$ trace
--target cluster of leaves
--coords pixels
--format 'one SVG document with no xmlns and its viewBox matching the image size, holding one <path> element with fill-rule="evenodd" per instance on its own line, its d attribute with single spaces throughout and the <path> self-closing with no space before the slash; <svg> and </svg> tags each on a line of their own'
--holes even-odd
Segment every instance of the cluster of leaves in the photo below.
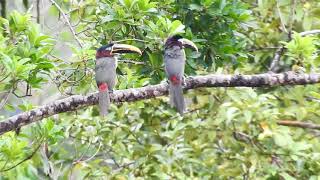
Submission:
<svg viewBox="0 0 320 180">
<path fill-rule="evenodd" d="M 239 179 L 319 179 L 319 139 L 306 130 L 282 127 L 277 124 L 277 120 L 293 120 L 317 122 L 320 114 L 319 107 L 319 84 L 300 87 L 283 87 L 259 89 L 245 88 L 234 88 L 198 89 L 189 91 L 186 95 L 189 111 L 182 117 L 169 107 L 167 97 L 112 106 L 109 115 L 104 119 L 99 118 L 96 106 L 60 115 L 23 129 L 17 136 L 12 132 L 1 136 L 0 170 L 7 178 L 22 177 L 31 177 L 35 179 L 52 178 L 67 178 L 78 179 L 103 177 L 112 179 L 138 178 L 177 179 L 199 178 L 210 179 L 229 179 L 235 177 Z M 241 1 L 223 0 L 173 0 L 165 1 L 133 0 L 69 1 L 56 1 L 70 18 L 83 47 L 79 48 L 72 40 L 74 35 L 69 32 L 62 32 L 61 37 L 73 51 L 72 57 L 65 59 L 59 58 L 54 62 L 55 68 L 49 67 L 56 75 L 56 79 L 63 91 L 75 85 L 73 93 L 85 93 L 96 88 L 93 79 L 94 56 L 95 48 L 110 41 L 122 41 L 143 48 L 143 55 L 139 58 L 135 55 L 127 55 L 120 58 L 141 61 L 144 65 L 119 63 L 117 89 L 142 86 L 159 82 L 164 79 L 162 56 L 164 39 L 170 35 L 180 33 L 197 44 L 200 51 L 199 55 L 188 52 L 186 74 L 227 73 L 239 72 L 250 73 L 264 72 L 268 67 L 278 46 L 283 45 L 286 50 L 281 59 L 281 65 L 284 70 L 289 69 L 295 64 L 304 66 L 309 70 L 318 72 L 318 61 L 319 38 L 286 33 L 292 30 L 299 32 L 319 28 L 319 4 L 316 0 L 299 2 L 288 0 L 271 1 L 267 0 L 245 0 Z M 17 46 L 11 46 L 10 42 L 4 50 L 9 58 L 16 56 L 31 59 L 35 56 L 18 56 Z M 17 37 L 29 38 L 19 43 L 32 44 L 30 38 L 25 34 L 33 23 L 26 21 L 28 25 Z M 42 46 L 31 46 L 33 50 L 37 47 L 53 47 L 48 38 Z M 58 17 L 60 11 L 53 5 L 50 12 Z M 38 61 L 24 61 L 24 65 L 36 66 Z M 36 70 L 30 68 L 30 72 L 45 73 L 46 68 Z M 12 42 L 8 33 L 2 36 Z M 46 51 L 41 62 L 47 62 Z M 23 76 L 28 84 L 29 73 Z M 38 143 L 43 144 L 39 150 Z M 19 15 L 25 18 L 29 15 Z M 18 164 L 27 158 L 26 162 Z M 9 167 L 15 167 L 8 172 Z"/>
<path fill-rule="evenodd" d="M 294 61 L 290 63 L 287 64 L 294 64 L 306 67 L 309 72 L 312 67 L 312 69 L 316 69 L 318 67 L 320 58 L 316 52 L 317 48 L 316 49 L 316 44 L 315 42 L 316 38 L 312 37 L 302 37 L 298 33 L 294 33 L 292 41 L 288 42 L 284 42 L 284 44 L 288 51 L 286 54 L 288 57 L 288 61 Z"/>
<path fill-rule="evenodd" d="M 318 53 L 312 47 L 318 44 L 316 41 L 311 42 L 310 37 L 302 37 L 297 41 L 293 39 L 300 38 L 298 34 L 293 35 L 293 32 L 301 32 L 319 28 L 319 2 L 315 1 L 292 2 L 291 0 L 278 0 L 272 1 L 262 0 L 257 2 L 250 0 L 245 1 L 252 5 L 255 19 L 244 24 L 249 27 L 245 33 L 247 35 L 246 44 L 250 53 L 249 58 L 251 55 L 249 62 L 255 65 L 242 67 L 242 71 L 253 73 L 264 71 L 268 68 L 276 50 L 283 45 L 287 46 L 285 42 L 291 41 L 291 48 L 289 48 L 290 53 L 286 56 L 281 56 L 281 70 L 285 71 L 291 69 L 293 65 L 298 63 L 300 66 L 306 64 L 309 70 L 311 61 L 318 56 L 311 57 L 309 56 Z M 311 45 L 310 49 L 308 49 L 306 61 L 302 60 L 298 51 L 302 52 L 301 49 L 297 49 L 293 50 L 293 44 L 296 48 L 299 46 L 304 49 Z M 298 58 L 294 60 L 293 58 Z"/>
<path fill-rule="evenodd" d="M 48 76 L 46 76 L 54 66 L 52 62 L 47 58 L 47 54 L 53 49 L 54 41 L 49 36 L 41 34 L 40 29 L 38 24 L 32 22 L 29 14 L 24 15 L 15 11 L 9 15 L 8 19 L 0 18 L 0 22 L 1 26 L 0 31 L 0 59 L 1 79 L 0 90 L 5 91 L 14 92 L 18 89 L 18 94 L 20 93 L 18 87 L 20 84 L 25 85 L 27 84 L 28 88 L 40 88 L 41 84 L 48 81 Z M 25 95 L 29 95 L 28 90 Z"/>
<path fill-rule="evenodd" d="M 76 61 L 83 65 L 83 56 L 89 57 L 93 57 L 92 47 L 96 48 L 112 41 L 119 41 L 132 44 L 143 49 L 143 56 L 138 60 L 136 55 L 127 55 L 122 58 L 127 59 L 135 59 L 144 63 L 143 66 L 135 66 L 135 76 L 140 76 L 140 78 L 148 78 L 151 84 L 158 83 L 164 79 L 163 63 L 162 59 L 163 53 L 163 47 L 165 39 L 171 35 L 180 33 L 197 44 L 200 50 L 200 53 L 189 53 L 186 69 L 186 75 L 194 75 L 196 71 L 209 72 L 213 72 L 216 67 L 226 66 L 230 66 L 229 71 L 241 64 L 246 58 L 241 53 L 245 45 L 236 40 L 242 38 L 234 36 L 236 29 L 240 23 L 248 19 L 250 13 L 242 2 L 208 1 L 178 1 L 155 2 L 147 0 L 122 0 L 118 1 L 87 1 L 76 4 L 69 3 L 64 4 L 69 9 L 71 20 L 77 23 L 76 30 L 83 41 L 88 45 L 83 48 L 73 48 Z M 125 66 L 120 65 L 118 75 L 126 75 Z M 70 88 L 70 83 L 65 82 L 65 86 Z M 79 63 L 73 63 L 72 67 L 77 67 Z M 82 88 L 77 93 L 83 92 L 83 85 Z M 57 11 L 53 6 L 52 12 Z M 89 79 L 81 79 L 85 82 Z"/>
</svg>

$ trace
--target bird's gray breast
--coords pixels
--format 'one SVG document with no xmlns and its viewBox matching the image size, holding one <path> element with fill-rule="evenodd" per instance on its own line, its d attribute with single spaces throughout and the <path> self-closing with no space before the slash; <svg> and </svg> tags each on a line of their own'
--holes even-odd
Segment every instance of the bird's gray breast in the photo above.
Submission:
<svg viewBox="0 0 320 180">
<path fill-rule="evenodd" d="M 104 82 L 108 83 L 109 84 L 111 82 L 113 84 L 115 80 L 116 76 L 116 68 L 117 64 L 116 62 L 116 58 L 112 57 L 103 57 L 105 58 L 100 58 L 96 60 L 95 73 L 95 78 L 97 82 L 97 83 Z"/>
<path fill-rule="evenodd" d="M 167 48 L 165 51 L 164 57 L 165 65 L 165 69 L 168 76 L 175 75 L 181 77 L 182 77 L 184 73 L 184 69 L 185 63 L 186 58 L 184 50 L 182 49 L 178 46 L 174 46 L 170 48 Z"/>
</svg>

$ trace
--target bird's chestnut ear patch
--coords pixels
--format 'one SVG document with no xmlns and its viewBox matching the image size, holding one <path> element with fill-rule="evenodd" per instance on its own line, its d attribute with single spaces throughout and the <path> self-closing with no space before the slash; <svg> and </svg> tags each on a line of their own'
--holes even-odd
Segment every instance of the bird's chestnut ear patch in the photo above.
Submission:
<svg viewBox="0 0 320 180">
<path fill-rule="evenodd" d="M 100 84 L 99 85 L 99 91 L 103 92 L 108 90 L 108 86 L 107 83 L 102 83 Z"/>
<path fill-rule="evenodd" d="M 101 50 L 103 51 L 97 51 L 96 56 L 97 60 L 98 58 L 109 57 L 113 57 L 113 53 L 112 55 L 111 51 L 105 50 Z"/>
</svg>

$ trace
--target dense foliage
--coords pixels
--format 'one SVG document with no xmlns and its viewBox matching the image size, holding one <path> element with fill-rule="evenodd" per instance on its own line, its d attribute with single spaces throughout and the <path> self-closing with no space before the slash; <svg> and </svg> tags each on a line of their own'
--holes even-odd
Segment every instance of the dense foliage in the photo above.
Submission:
<svg viewBox="0 0 320 180">
<path fill-rule="evenodd" d="M 112 105 L 110 114 L 104 119 L 99 117 L 97 107 L 92 107 L 69 113 L 60 114 L 25 127 L 19 131 L 6 133 L 0 136 L 0 179 L 65 179 L 102 178 L 125 179 L 129 178 L 180 179 L 269 179 L 316 179 L 320 177 L 320 144 L 318 136 L 319 132 L 277 125 L 277 120 L 295 120 L 319 123 L 319 85 L 266 88 L 207 88 L 191 90 L 186 93 L 188 112 L 182 117 L 168 105 L 168 97 L 135 102 Z M 142 56 L 132 55 L 121 56 L 119 64 L 117 90 L 159 83 L 165 79 L 162 58 L 165 37 L 179 33 L 196 43 L 199 49 L 199 54 L 187 50 L 186 75 L 219 74 L 229 74 L 240 73 L 251 74 L 267 72 L 277 50 L 283 46 L 278 71 L 319 72 L 319 35 L 302 36 L 298 33 L 320 28 L 320 3 L 316 0 L 305 1 L 287 0 L 176 0 L 160 1 L 138 0 L 56 0 L 42 3 L 49 8 L 38 24 L 33 20 L 32 11 L 27 1 L 26 12 L 9 11 L 6 18 L 0 18 L 0 87 L 2 98 L 0 105 L 1 120 L 20 111 L 25 111 L 43 104 L 43 99 L 53 100 L 74 94 L 85 94 L 96 91 L 96 87 L 93 75 L 95 48 L 112 41 L 125 42 L 136 46 L 143 50 Z"/>
</svg>

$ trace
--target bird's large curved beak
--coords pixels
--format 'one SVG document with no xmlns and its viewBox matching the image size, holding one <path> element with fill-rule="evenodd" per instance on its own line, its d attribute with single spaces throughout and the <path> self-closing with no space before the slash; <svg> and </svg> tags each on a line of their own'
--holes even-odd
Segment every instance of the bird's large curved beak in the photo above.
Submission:
<svg viewBox="0 0 320 180">
<path fill-rule="evenodd" d="M 198 49 L 196 45 L 191 41 L 187 39 L 184 38 L 177 40 L 180 41 L 184 47 L 190 48 L 198 52 Z"/>
<path fill-rule="evenodd" d="M 112 47 L 112 53 L 137 53 L 141 55 L 142 53 L 140 49 L 134 46 L 125 44 L 114 44 Z"/>
</svg>

